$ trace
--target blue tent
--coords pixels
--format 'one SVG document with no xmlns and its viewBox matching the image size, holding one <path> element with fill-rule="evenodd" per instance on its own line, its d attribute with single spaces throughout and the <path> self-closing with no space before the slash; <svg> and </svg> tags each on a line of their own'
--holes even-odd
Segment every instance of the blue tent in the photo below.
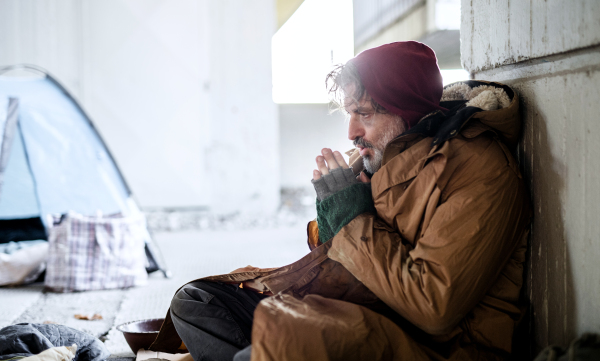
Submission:
<svg viewBox="0 0 600 361">
<path fill-rule="evenodd" d="M 126 216 L 140 213 L 126 182 L 109 151 L 90 119 L 81 107 L 62 85 L 42 69 L 30 66 L 17 66 L 42 75 L 37 77 L 0 76 L 0 220 L 5 226 L 0 226 L 0 243 L 9 242 L 12 235 L 38 231 L 42 222 L 47 222 L 48 214 L 62 214 L 72 211 L 85 215 L 95 215 L 99 212 L 106 215 L 120 213 Z M 153 270 L 164 269 L 158 261 L 158 254 L 148 233 L 146 252 Z M 5 74 L 16 67 L 0 68 L 0 74 Z"/>
</svg>

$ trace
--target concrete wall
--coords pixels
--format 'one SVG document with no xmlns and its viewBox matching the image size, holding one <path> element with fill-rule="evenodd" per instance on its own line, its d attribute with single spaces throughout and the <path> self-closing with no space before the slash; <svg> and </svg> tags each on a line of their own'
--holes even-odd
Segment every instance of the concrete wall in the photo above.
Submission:
<svg viewBox="0 0 600 361">
<path fill-rule="evenodd" d="M 562 0 L 537 1 L 533 0 L 516 1 L 502 0 L 497 1 L 471 0 L 462 0 L 462 24 L 461 29 L 464 33 L 461 51 L 464 67 L 474 72 L 568 51 L 596 45 L 600 43 L 600 38 L 598 14 L 600 13 L 600 2 L 592 0 L 573 0 L 566 2 Z"/>
<path fill-rule="evenodd" d="M 360 22 L 360 26 L 355 26 L 355 52 L 358 53 L 364 50 L 392 42 L 400 41 L 417 40 L 429 46 L 435 51 L 440 69 L 460 69 L 460 0 L 388 0 L 383 2 L 375 0 L 354 0 L 354 20 Z"/>
<path fill-rule="evenodd" d="M 142 207 L 158 208 L 206 207 L 221 213 L 240 211 L 270 212 L 279 205 L 279 179 L 277 109 L 271 98 L 271 37 L 276 30 L 275 0 L 234 1 L 184 0 L 175 2 L 164 0 L 93 0 L 89 1 L 63 0 L 5 0 L 0 3 L 0 65 L 31 63 L 47 68 L 81 101 L 104 137 Z"/>
<path fill-rule="evenodd" d="M 521 96 L 523 135 L 518 152 L 525 178 L 530 187 L 534 214 L 526 273 L 527 293 L 531 303 L 532 346 L 535 353 L 548 344 L 568 345 L 571 340 L 585 332 L 600 332 L 600 265 L 600 243 L 598 237 L 600 230 L 600 156 L 600 125 L 598 118 L 600 91 L 600 2 L 592 0 L 562 1 L 516 1 L 462 0 L 461 46 L 463 64 L 474 78 L 498 81 L 511 85 Z"/>
<path fill-rule="evenodd" d="M 238 210 L 256 214 L 275 211 L 279 205 L 280 187 L 278 109 L 272 98 L 271 40 L 275 31 L 276 21 L 274 0 L 254 0 L 250 1 L 224 0 L 215 1 L 207 0 L 210 11 L 207 16 L 210 26 L 210 46 L 208 52 L 210 57 L 209 96 L 211 126 L 208 131 L 210 135 L 209 142 L 203 145 L 208 168 L 203 173 L 204 178 L 212 179 L 210 204 L 212 209 L 220 213 Z"/>
<path fill-rule="evenodd" d="M 366 42 L 376 37 L 391 26 L 405 18 L 413 12 L 415 8 L 421 7 L 425 4 L 426 0 L 352 0 L 353 7 L 354 41 L 356 46 L 361 46 Z"/>
<path fill-rule="evenodd" d="M 408 13 L 403 16 L 401 20 L 389 26 L 386 29 L 367 41 L 361 44 L 357 44 L 355 53 L 358 53 L 364 50 L 385 44 L 390 42 L 412 40 L 419 39 L 427 33 L 427 8 L 425 2 L 422 2 L 413 7 Z"/>
<path fill-rule="evenodd" d="M 343 153 L 353 148 L 352 142 L 347 139 L 347 123 L 344 115 L 340 112 L 329 114 L 329 104 L 279 104 L 281 151 L 281 171 L 282 175 L 281 182 L 282 188 L 293 189 L 303 188 L 308 194 L 314 194 L 314 190 L 310 181 L 312 177 L 312 170 L 316 168 L 315 157 L 320 154 L 322 148 L 328 147 Z"/>
</svg>

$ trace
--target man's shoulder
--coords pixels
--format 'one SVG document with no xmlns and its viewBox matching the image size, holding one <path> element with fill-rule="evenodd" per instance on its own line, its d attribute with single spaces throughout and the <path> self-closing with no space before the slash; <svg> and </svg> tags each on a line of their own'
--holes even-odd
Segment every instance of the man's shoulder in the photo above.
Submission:
<svg viewBox="0 0 600 361">
<path fill-rule="evenodd" d="M 476 162 L 485 168 L 497 169 L 499 167 L 513 167 L 516 163 L 512 153 L 507 145 L 491 132 L 486 132 L 473 137 L 466 136 L 463 134 L 455 138 L 448 140 L 447 155 L 449 159 L 455 159 L 455 161 L 471 163 Z"/>
<path fill-rule="evenodd" d="M 458 136 L 447 141 L 445 152 L 447 158 L 444 173 L 440 178 L 440 183 L 448 185 L 484 183 L 488 180 L 497 178 L 501 175 L 508 176 L 508 179 L 512 179 L 521 178 L 519 168 L 509 148 L 500 140 L 491 133 L 483 133 L 475 137 L 471 138 L 463 136 Z"/>
</svg>

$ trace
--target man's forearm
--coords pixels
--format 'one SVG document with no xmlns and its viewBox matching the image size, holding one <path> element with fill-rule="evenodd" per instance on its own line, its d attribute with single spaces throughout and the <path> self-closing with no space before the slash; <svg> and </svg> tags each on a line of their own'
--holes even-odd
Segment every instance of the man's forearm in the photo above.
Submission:
<svg viewBox="0 0 600 361">
<path fill-rule="evenodd" d="M 376 213 L 371 193 L 370 183 L 356 183 L 343 189 L 321 201 L 317 201 L 317 220 L 319 227 L 319 238 L 322 244 L 332 238 L 339 232 L 339 230 L 360 214 L 367 213 Z"/>
</svg>

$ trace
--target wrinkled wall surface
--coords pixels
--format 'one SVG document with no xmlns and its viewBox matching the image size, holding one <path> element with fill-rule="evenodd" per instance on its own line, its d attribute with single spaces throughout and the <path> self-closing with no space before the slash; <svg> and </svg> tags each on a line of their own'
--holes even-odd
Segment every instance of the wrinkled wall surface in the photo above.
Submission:
<svg viewBox="0 0 600 361">
<path fill-rule="evenodd" d="M 534 215 L 526 275 L 527 291 L 531 304 L 532 348 L 535 353 L 548 344 L 568 345 L 571 340 L 585 332 L 600 332 L 600 221 L 600 123 L 598 119 L 600 95 L 600 2 L 592 0 L 560 1 L 516 1 L 462 0 L 461 50 L 463 65 L 477 79 L 491 80 L 510 84 L 521 96 L 523 134 L 518 153 L 525 178 L 530 186 Z"/>
<path fill-rule="evenodd" d="M 83 104 L 110 148 L 141 206 L 147 208 L 208 208 L 212 211 L 225 213 L 239 211 L 270 212 L 279 206 L 279 153 L 277 108 L 271 97 L 271 37 L 275 31 L 275 0 L 228 1 L 190 0 L 173 1 L 119 0 L 5 0 L 0 2 L 0 65 L 31 63 L 47 68 Z"/>
</svg>

